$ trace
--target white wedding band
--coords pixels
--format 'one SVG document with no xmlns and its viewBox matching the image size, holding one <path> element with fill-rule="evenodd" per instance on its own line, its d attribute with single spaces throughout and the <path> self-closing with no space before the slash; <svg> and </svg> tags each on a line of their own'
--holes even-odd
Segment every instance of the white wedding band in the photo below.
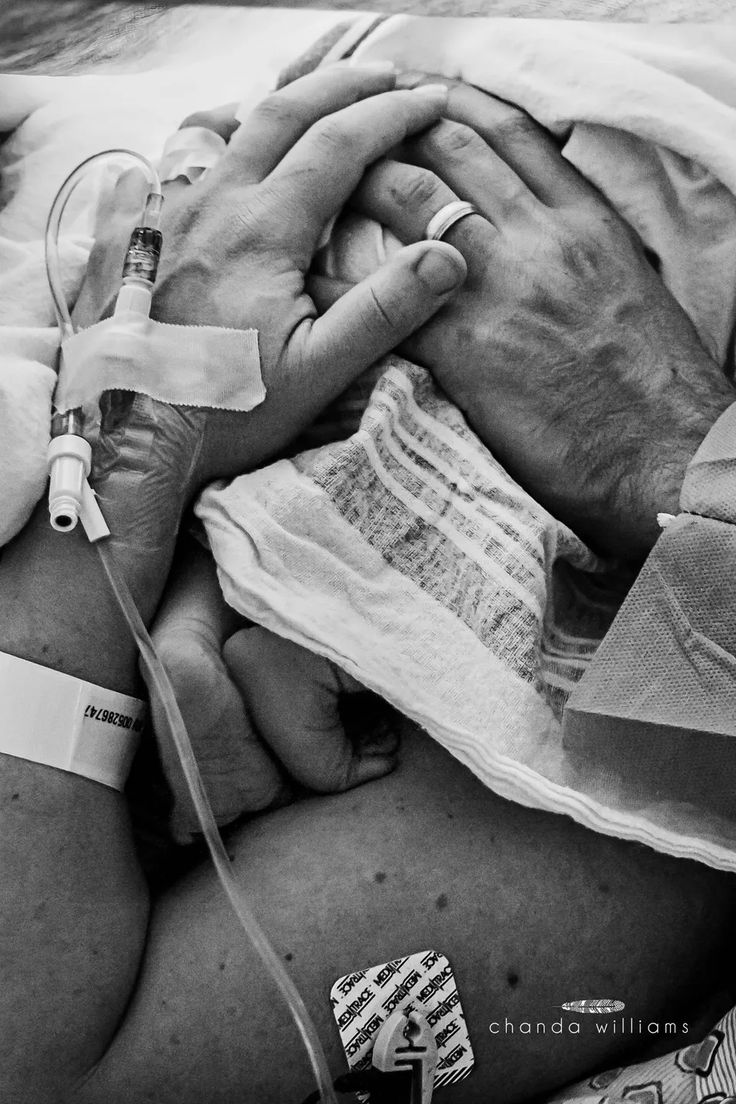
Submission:
<svg viewBox="0 0 736 1104">
<path fill-rule="evenodd" d="M 429 222 L 424 233 L 424 238 L 428 240 L 441 241 L 444 236 L 455 223 L 469 215 L 481 213 L 471 202 L 456 200 L 447 204 L 438 211 Z"/>
</svg>

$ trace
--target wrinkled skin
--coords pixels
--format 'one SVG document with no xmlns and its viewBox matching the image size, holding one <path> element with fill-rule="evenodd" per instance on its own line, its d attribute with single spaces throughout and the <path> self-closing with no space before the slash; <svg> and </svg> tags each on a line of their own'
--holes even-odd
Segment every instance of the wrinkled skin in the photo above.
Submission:
<svg viewBox="0 0 736 1104">
<path fill-rule="evenodd" d="M 404 146 L 401 160 L 384 160 L 369 171 L 351 202 L 356 209 L 386 224 L 404 242 L 419 241 L 430 218 L 444 204 L 458 198 L 473 202 L 481 212 L 457 223 L 445 237 L 465 255 L 469 273 L 461 294 L 405 345 L 408 354 L 429 368 L 486 444 L 529 491 L 601 551 L 639 559 L 657 538 L 656 512 L 675 512 L 685 467 L 718 414 L 734 399 L 733 389 L 700 342 L 693 325 L 665 287 L 629 228 L 561 155 L 553 138 L 520 110 L 465 84 L 452 85 L 445 119 Z M 327 305 L 343 288 L 320 280 L 319 300 Z M 409 75 L 402 82 L 413 85 L 424 78 Z"/>
</svg>

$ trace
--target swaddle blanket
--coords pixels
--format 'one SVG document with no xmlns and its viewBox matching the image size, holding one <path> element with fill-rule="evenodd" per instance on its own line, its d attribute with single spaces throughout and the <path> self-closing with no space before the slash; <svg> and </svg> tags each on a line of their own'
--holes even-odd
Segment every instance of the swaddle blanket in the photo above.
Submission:
<svg viewBox="0 0 736 1104">
<path fill-rule="evenodd" d="M 611 571 L 513 482 L 421 369 L 393 357 L 384 366 L 361 419 L 346 439 L 332 442 L 205 492 L 198 504 L 228 601 L 248 617 L 334 660 L 428 731 L 495 791 L 518 802 L 567 814 L 588 827 L 736 870 L 736 822 L 729 809 L 711 801 L 708 783 L 660 792 L 656 770 L 639 773 L 635 756 L 615 761 L 564 741 L 560 712 L 584 671 L 630 582 Z M 736 292 L 736 67 L 728 59 L 732 29 L 590 27 L 498 21 L 439 21 L 398 17 L 382 25 L 358 51 L 358 58 L 390 57 L 401 67 L 458 76 L 520 105 L 565 139 L 564 153 L 629 221 L 660 260 L 662 276 L 692 318 L 705 345 L 722 364 L 728 358 Z M 328 270 L 357 279 L 380 261 L 383 239 L 352 220 L 334 242 Z M 332 413 L 332 424 L 345 429 L 350 409 Z M 684 754 L 673 767 L 687 783 L 689 762 Z"/>
<path fill-rule="evenodd" d="M 706 801 L 665 803 L 630 770 L 618 774 L 564 748 L 560 710 L 610 622 L 627 583 L 595 560 L 580 541 L 516 486 L 421 369 L 393 357 L 381 369 L 361 419 L 367 380 L 321 425 L 324 440 L 336 426 L 343 438 L 204 493 L 199 506 L 229 601 L 249 617 L 334 659 L 413 718 L 497 792 L 525 804 L 566 813 L 589 827 L 736 870 L 736 824 Z M 369 36 L 356 58 L 392 57 L 400 66 L 459 76 L 521 105 L 565 140 L 565 153 L 603 192 L 660 258 L 663 278 L 691 315 L 706 346 L 723 362 L 727 358 L 736 298 L 736 87 L 736 27 L 591 25 L 517 20 L 440 20 L 394 17 Z M 31 88 L 27 119 L 2 151 L 6 207 L 0 214 L 0 244 L 12 263 L 0 273 L 3 316 L 0 420 L 4 428 L 19 426 L 24 402 L 29 430 L 15 436 L 8 471 L 25 473 L 25 482 L 0 481 L 13 492 L 0 505 L 5 540 L 22 524 L 43 484 L 42 452 L 48 420 L 54 341 L 38 246 L 49 201 L 68 168 L 94 149 L 129 143 L 154 157 L 168 131 L 203 102 L 238 99 L 232 84 L 257 54 L 252 34 L 240 49 L 206 67 L 200 55 L 190 69 L 97 80 L 60 99 L 47 85 Z M 386 239 L 371 226 L 346 224 L 334 242 L 327 266 L 356 279 L 379 261 Z M 72 294 L 89 245 L 88 228 L 75 226 L 66 244 Z M 261 57 L 248 88 L 255 100 L 269 82 Z M 18 388 L 7 373 L 7 365 L 30 372 Z M 48 146 L 64 153 L 49 173 Z M 296 54 L 293 36 L 284 48 Z"/>
</svg>

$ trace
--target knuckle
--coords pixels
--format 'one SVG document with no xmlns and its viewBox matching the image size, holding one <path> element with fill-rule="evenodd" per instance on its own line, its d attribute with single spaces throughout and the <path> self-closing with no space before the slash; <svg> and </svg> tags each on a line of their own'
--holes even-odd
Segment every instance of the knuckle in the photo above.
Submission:
<svg viewBox="0 0 736 1104">
<path fill-rule="evenodd" d="M 484 149 L 485 145 L 482 140 L 471 127 L 461 123 L 447 120 L 443 120 L 433 128 L 431 139 L 435 146 L 440 152 L 456 156 Z"/>
<path fill-rule="evenodd" d="M 255 109 L 254 114 L 260 123 L 277 130 L 284 128 L 292 129 L 302 124 L 305 118 L 305 111 L 303 105 L 291 95 L 284 92 L 276 92 L 262 100 Z"/>
<path fill-rule="evenodd" d="M 544 131 L 523 110 L 504 103 L 492 125 L 492 132 L 495 138 L 510 144 L 515 144 L 537 140 Z"/>
<path fill-rule="evenodd" d="M 417 168 L 408 168 L 404 175 L 400 187 L 396 188 L 395 198 L 403 205 L 411 209 L 424 206 L 433 201 L 440 187 L 440 182 L 438 177 L 430 171 Z"/>
<path fill-rule="evenodd" d="M 535 216 L 539 217 L 539 211 L 530 204 L 530 194 L 526 184 L 513 173 L 509 173 L 505 180 L 503 197 L 501 201 L 504 208 L 508 214 L 521 210 L 529 214 L 533 211 Z"/>
<path fill-rule="evenodd" d="M 345 126 L 334 117 L 328 117 L 315 124 L 313 128 L 316 137 L 326 156 L 338 156 L 351 158 L 358 155 L 361 147 L 360 139 L 356 133 Z"/>
<path fill-rule="evenodd" d="M 608 232 L 608 228 L 588 217 L 566 222 L 561 232 L 561 247 L 565 263 L 570 272 L 591 276 L 602 266 Z"/>
</svg>

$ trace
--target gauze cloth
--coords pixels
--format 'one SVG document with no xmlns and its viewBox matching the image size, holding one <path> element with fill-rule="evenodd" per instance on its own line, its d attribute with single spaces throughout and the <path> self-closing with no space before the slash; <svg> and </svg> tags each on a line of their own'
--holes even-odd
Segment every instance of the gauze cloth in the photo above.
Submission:
<svg viewBox="0 0 736 1104">
<path fill-rule="evenodd" d="M 423 371 L 395 358 L 385 363 L 361 417 L 367 383 L 328 416 L 320 447 L 204 493 L 198 506 L 218 567 L 225 596 L 242 614 L 331 658 L 415 720 L 497 793 L 526 805 L 563 813 L 590 828 L 726 869 L 736 870 L 736 814 L 707 780 L 723 768 L 715 758 L 709 776 L 692 785 L 689 755 L 655 739 L 645 742 L 654 764 L 641 769 L 642 740 L 625 760 L 596 754 L 599 744 L 563 740 L 562 715 L 567 699 L 588 666 L 632 580 L 596 561 L 582 543 L 516 486 Z M 495 20 L 414 19 L 402 16 L 387 20 L 358 48 L 357 60 L 388 57 L 402 67 L 463 78 L 522 106 L 564 140 L 564 154 L 595 183 L 659 258 L 663 279 L 692 318 L 704 345 L 728 370 L 736 288 L 736 27 L 595 27 L 581 24 Z M 327 271 L 355 280 L 376 265 L 385 239 L 354 219 L 337 229 L 323 262 Z M 661 788 L 658 770 L 666 768 L 678 783 Z M 695 679 L 693 701 L 707 692 Z"/>
</svg>

